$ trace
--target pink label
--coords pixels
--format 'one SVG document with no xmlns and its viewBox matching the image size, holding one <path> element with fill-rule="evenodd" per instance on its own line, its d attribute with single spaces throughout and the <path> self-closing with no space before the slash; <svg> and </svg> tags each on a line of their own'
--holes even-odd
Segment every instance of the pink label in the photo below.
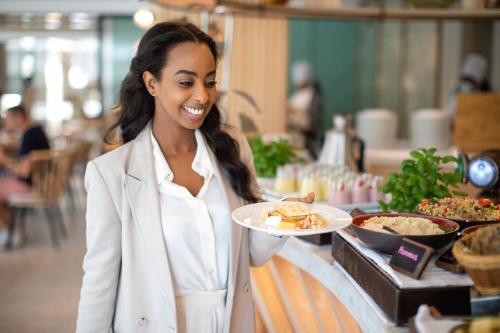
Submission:
<svg viewBox="0 0 500 333">
<path fill-rule="evenodd" d="M 414 261 L 418 261 L 419 256 L 418 255 L 411 252 L 407 250 L 406 250 L 404 246 L 401 246 L 398 251 L 398 253 Z"/>
</svg>

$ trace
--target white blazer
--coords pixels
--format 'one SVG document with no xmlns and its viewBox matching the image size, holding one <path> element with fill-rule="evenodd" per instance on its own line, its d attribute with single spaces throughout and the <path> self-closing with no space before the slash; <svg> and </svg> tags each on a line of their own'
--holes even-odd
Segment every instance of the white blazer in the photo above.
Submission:
<svg viewBox="0 0 500 333">
<path fill-rule="evenodd" d="M 166 248 L 162 231 L 159 202 L 159 192 L 155 177 L 151 142 L 147 131 L 143 130 L 136 139 L 88 163 L 85 181 L 87 192 L 86 232 L 87 250 L 83 264 L 84 273 L 79 306 L 76 332 L 105 333 L 111 332 L 120 333 L 145 332 L 156 333 L 173 332 L 177 331 L 175 298 Z M 262 265 L 282 247 L 286 240 L 244 228 L 228 220 L 231 235 L 229 276 L 224 325 L 224 332 L 255 332 L 255 307 L 252 295 L 249 269 L 250 265 Z M 215 156 L 210 152 L 216 174 L 222 181 L 224 196 L 231 211 L 243 205 L 243 200 L 234 193 L 227 179 L 219 168 Z M 242 159 L 254 174 L 251 150 L 245 138 L 239 133 L 231 131 L 231 135 L 239 142 Z"/>
</svg>

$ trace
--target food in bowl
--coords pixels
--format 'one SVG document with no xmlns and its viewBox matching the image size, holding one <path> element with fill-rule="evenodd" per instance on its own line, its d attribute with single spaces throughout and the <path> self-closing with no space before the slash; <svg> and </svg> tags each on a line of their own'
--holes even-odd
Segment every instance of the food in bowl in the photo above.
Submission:
<svg viewBox="0 0 500 333">
<path fill-rule="evenodd" d="M 422 200 L 417 206 L 416 208 L 419 213 L 446 218 L 465 221 L 491 221 L 493 222 L 500 221 L 500 206 L 495 204 L 489 199 L 475 199 L 468 197 L 449 197 L 447 198 L 430 200 L 426 199 Z"/>
<path fill-rule="evenodd" d="M 464 236 L 456 241 L 452 249 L 453 254 L 459 263 L 462 265 L 473 281 L 476 288 L 482 295 L 500 295 L 500 223 L 479 228 L 476 232 Z"/>
<path fill-rule="evenodd" d="M 279 205 L 273 210 L 266 212 L 265 220 L 264 223 L 269 226 L 284 229 L 318 229 L 326 227 L 329 223 L 320 213 L 303 204 L 290 204 L 288 205 Z"/>
<path fill-rule="evenodd" d="M 447 232 L 444 228 L 437 224 L 433 223 L 430 219 L 419 217 L 397 216 L 389 217 L 391 216 L 374 216 L 364 221 L 361 227 L 369 230 L 388 233 L 383 227 L 385 226 L 390 228 L 402 235 L 438 235 Z"/>
<path fill-rule="evenodd" d="M 406 237 L 412 240 L 429 246 L 435 249 L 439 249 L 447 245 L 454 240 L 459 229 L 458 223 L 447 219 L 429 216 L 424 218 L 430 219 L 432 223 L 439 225 L 445 232 L 440 234 L 430 235 L 406 235 L 370 230 L 362 227 L 366 220 L 375 217 L 403 217 L 422 218 L 422 215 L 410 214 L 402 214 L 379 213 L 375 214 L 370 214 L 360 215 L 353 217 L 353 222 L 351 227 L 359 239 L 369 247 L 387 253 L 393 253 L 399 246 L 403 237 Z"/>
<path fill-rule="evenodd" d="M 450 333 L 498 333 L 500 330 L 500 317 L 490 316 L 485 317 L 481 317 L 475 318 L 470 322 L 462 324 L 454 328 Z"/>
<path fill-rule="evenodd" d="M 465 243 L 466 247 L 465 248 L 466 252 L 482 255 L 496 255 L 500 254 L 500 225 L 496 225 L 495 227 L 483 227 L 478 229 Z"/>
</svg>

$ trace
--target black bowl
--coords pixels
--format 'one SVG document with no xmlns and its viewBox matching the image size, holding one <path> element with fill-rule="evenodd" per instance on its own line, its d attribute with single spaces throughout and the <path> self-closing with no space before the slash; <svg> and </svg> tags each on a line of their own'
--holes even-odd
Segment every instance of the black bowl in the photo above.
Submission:
<svg viewBox="0 0 500 333">
<path fill-rule="evenodd" d="M 399 246 L 402 238 L 405 237 L 415 241 L 429 246 L 437 250 L 447 245 L 454 240 L 459 229 L 459 225 L 455 222 L 447 219 L 428 216 L 426 217 L 434 223 L 447 228 L 453 228 L 453 231 L 437 235 L 401 235 L 397 234 L 373 231 L 361 227 L 364 221 L 372 217 L 379 216 L 395 217 L 399 216 L 408 217 L 422 217 L 421 215 L 415 214 L 390 214 L 372 214 L 360 215 L 353 218 L 352 228 L 360 240 L 362 240 L 368 247 L 388 253 L 393 253 Z"/>
</svg>

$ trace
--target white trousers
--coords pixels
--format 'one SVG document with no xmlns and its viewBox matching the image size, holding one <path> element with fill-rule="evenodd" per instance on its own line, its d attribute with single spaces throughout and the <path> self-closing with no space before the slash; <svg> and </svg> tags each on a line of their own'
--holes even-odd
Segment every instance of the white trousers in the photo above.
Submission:
<svg viewBox="0 0 500 333">
<path fill-rule="evenodd" d="M 220 289 L 222 290 L 197 292 L 189 295 L 176 297 L 177 325 L 179 333 L 219 333 L 223 331 L 224 318 L 226 299 L 226 289 Z"/>
</svg>

